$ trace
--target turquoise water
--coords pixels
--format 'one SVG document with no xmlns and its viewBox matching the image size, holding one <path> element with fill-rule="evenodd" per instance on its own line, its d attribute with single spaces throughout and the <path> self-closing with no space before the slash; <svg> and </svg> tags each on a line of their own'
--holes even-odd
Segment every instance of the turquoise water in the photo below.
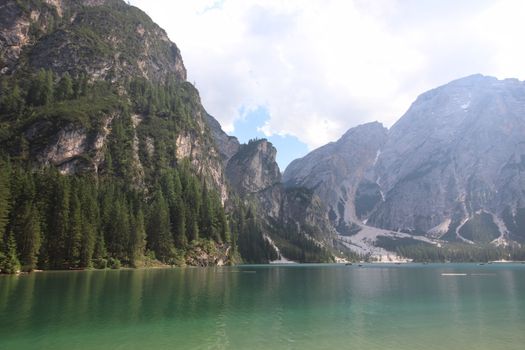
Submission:
<svg viewBox="0 0 525 350">
<path fill-rule="evenodd" d="M 476 265 L 462 264 L 414 265 L 367 265 L 363 267 L 334 265 L 250 266 L 203 269 L 199 268 L 35 273 L 28 276 L 0 276 L 0 349 L 349 349 L 523 349 L 525 345 L 525 265 Z M 442 273 L 460 273 L 465 275 L 443 277 Z"/>
</svg>

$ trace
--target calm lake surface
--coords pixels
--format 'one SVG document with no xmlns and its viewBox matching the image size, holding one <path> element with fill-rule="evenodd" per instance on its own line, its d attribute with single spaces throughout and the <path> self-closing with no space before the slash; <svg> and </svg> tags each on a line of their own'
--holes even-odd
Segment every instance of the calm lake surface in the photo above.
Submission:
<svg viewBox="0 0 525 350">
<path fill-rule="evenodd" d="M 477 266 L 473 264 L 407 265 L 367 265 L 363 267 L 334 265 L 249 266 L 199 269 L 201 268 L 36 273 L 28 276 L 0 276 L 0 349 L 350 349 L 523 349 L 525 342 L 525 265 L 515 264 Z M 442 273 L 457 273 L 466 275 L 443 276 Z"/>
</svg>

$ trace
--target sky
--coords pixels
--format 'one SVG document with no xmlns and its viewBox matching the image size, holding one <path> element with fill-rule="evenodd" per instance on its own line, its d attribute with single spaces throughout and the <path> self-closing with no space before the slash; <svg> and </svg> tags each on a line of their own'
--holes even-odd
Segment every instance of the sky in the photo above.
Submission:
<svg viewBox="0 0 525 350">
<path fill-rule="evenodd" d="M 131 4 L 140 8 L 165 30 L 170 38 L 180 48 L 188 74 L 188 80 L 197 86 L 205 109 L 218 120 L 225 131 L 245 142 L 252 138 L 267 137 L 278 149 L 277 160 L 282 171 L 290 161 L 322 145 L 336 140 L 349 128 L 371 121 L 380 121 L 388 128 L 399 119 L 419 94 L 458 78 L 478 73 L 503 78 L 525 79 L 525 46 L 522 41 L 525 30 L 525 1 L 516 0 L 277 0 L 130 0 Z"/>
</svg>

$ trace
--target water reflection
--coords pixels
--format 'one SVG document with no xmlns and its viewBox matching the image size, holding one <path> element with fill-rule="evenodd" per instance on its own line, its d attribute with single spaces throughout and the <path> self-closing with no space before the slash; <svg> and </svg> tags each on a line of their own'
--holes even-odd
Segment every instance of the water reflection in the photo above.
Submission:
<svg viewBox="0 0 525 350">
<path fill-rule="evenodd" d="M 474 276 L 475 268 L 467 265 L 467 276 L 443 277 L 444 266 L 418 267 L 368 266 L 364 268 L 320 265 L 291 267 L 267 266 L 197 269 L 173 269 L 67 272 L 49 272 L 24 276 L 0 276 L 0 348 L 20 349 L 45 348 L 65 349 L 74 348 L 99 349 L 119 346 L 125 348 L 172 348 L 175 343 L 181 348 L 226 349 L 249 348 L 346 348 L 350 342 L 357 348 L 427 349 L 448 347 L 466 349 L 470 346 L 514 349 L 517 340 L 521 345 L 525 340 L 522 330 L 525 325 L 525 267 L 491 268 L 491 275 Z M 499 322 L 507 327 L 494 327 Z"/>
</svg>

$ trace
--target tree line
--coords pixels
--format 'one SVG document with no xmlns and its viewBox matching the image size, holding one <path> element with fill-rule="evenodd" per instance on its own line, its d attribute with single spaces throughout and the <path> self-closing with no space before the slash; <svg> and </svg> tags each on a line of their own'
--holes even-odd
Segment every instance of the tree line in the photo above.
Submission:
<svg viewBox="0 0 525 350">
<path fill-rule="evenodd" d="M 181 263 L 185 250 L 191 242 L 204 239 L 220 243 L 231 243 L 229 224 L 218 194 L 209 188 L 204 181 L 193 175 L 188 165 L 164 172 L 150 195 L 135 189 L 121 181 L 98 179 L 92 175 L 78 176 L 64 176 L 52 167 L 37 171 L 27 169 L 22 165 L 3 160 L 0 165 L 0 268 L 3 272 L 12 273 L 18 270 L 29 271 L 36 269 L 63 269 L 95 267 L 103 268 L 109 265 L 116 267 L 122 263 L 128 266 L 140 266 L 147 257 L 169 264 Z"/>
</svg>

